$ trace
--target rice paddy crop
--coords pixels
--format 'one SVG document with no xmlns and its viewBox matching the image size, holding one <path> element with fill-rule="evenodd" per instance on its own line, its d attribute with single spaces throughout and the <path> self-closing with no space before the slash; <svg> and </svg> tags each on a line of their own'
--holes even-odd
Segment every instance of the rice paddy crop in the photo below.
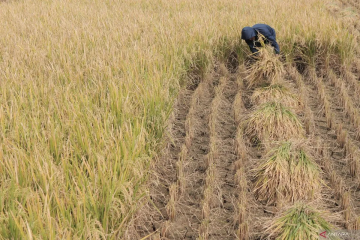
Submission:
<svg viewBox="0 0 360 240">
<path fill-rule="evenodd" d="M 314 198 L 315 193 L 319 192 L 322 183 L 320 174 L 321 172 L 318 166 L 305 151 L 305 145 L 292 141 L 281 143 L 278 147 L 272 148 L 262 161 L 255 171 L 256 184 L 255 185 L 255 193 L 259 200 L 271 203 L 282 201 L 288 201 L 293 202 L 299 200 L 310 199 Z"/>
<path fill-rule="evenodd" d="M 290 208 L 286 211 L 273 220 L 270 226 L 267 230 L 270 236 L 275 237 L 282 240 L 301 240 L 305 239 L 312 240 L 319 239 L 319 233 L 325 231 L 329 232 L 333 227 L 322 217 L 321 213 L 316 210 L 312 207 L 305 204 L 299 203 Z M 332 239 L 330 235 L 330 239 Z"/>
<path fill-rule="evenodd" d="M 284 72 L 283 64 L 280 60 L 280 55 L 276 55 L 272 47 L 266 45 L 258 51 L 257 55 L 252 56 L 254 59 L 250 67 L 246 70 L 247 75 L 246 79 L 249 87 L 257 86 L 267 84 L 276 84 L 280 82 L 283 76 Z"/>
<path fill-rule="evenodd" d="M 298 110 L 300 106 L 299 98 L 294 94 L 289 91 L 289 89 L 282 84 L 272 84 L 272 85 L 255 89 L 255 90 L 251 98 L 252 101 L 254 105 L 260 105 L 268 102 L 275 101 L 280 102 L 291 109 Z"/>
<path fill-rule="evenodd" d="M 147 198 L 146 182 L 149 176 L 149 168 L 161 152 L 167 121 L 178 93 L 183 87 L 195 88 L 203 74 L 209 70 L 215 58 L 226 59 L 230 52 L 235 52 L 239 61 L 244 61 L 249 51 L 245 43 L 240 41 L 241 28 L 260 22 L 265 22 L 276 29 L 281 51 L 290 63 L 298 54 L 308 63 L 337 56 L 333 62 L 339 65 L 351 62 L 355 39 L 340 22 L 324 10 L 324 4 L 322 0 L 257 1 L 207 0 L 156 0 L 152 1 L 134 0 L 115 1 L 111 0 L 8 0 L 0 3 L 0 239 L 123 239 L 127 224 Z M 267 136 L 277 138 L 293 135 L 302 135 L 301 125 L 295 114 L 280 104 L 270 103 L 262 106 L 250 120 L 246 133 L 261 139 Z M 256 63 L 248 81 L 255 85 L 259 78 L 265 77 L 267 81 L 276 82 L 283 73 L 279 59 L 271 57 L 269 52 L 263 52 L 263 59 Z M 170 203 L 168 209 L 175 219 L 174 208 Z M 173 184 L 172 193 L 177 189 Z"/>
<path fill-rule="evenodd" d="M 304 135 L 304 131 L 301 123 L 298 118 L 296 114 L 292 112 L 289 108 L 285 107 L 282 103 L 272 101 L 258 106 L 245 122 L 245 134 L 249 136 L 253 141 L 262 141 L 270 139 L 275 140 L 289 139 L 293 136 L 298 136 L 300 137 Z"/>
</svg>

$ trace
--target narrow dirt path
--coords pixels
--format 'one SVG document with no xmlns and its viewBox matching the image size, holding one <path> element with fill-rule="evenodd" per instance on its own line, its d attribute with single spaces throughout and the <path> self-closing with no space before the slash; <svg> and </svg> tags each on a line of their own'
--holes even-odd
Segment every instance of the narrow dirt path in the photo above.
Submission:
<svg viewBox="0 0 360 240">
<path fill-rule="evenodd" d="M 209 171 L 209 176 L 214 175 L 215 179 L 206 186 L 212 189 L 212 196 L 209 200 L 210 204 L 208 222 L 208 230 L 202 235 L 203 239 L 235 239 L 235 232 L 234 219 L 236 198 L 235 196 L 236 190 L 234 182 L 234 171 L 233 164 L 237 159 L 235 145 L 236 128 L 234 116 L 233 104 L 238 88 L 234 77 L 231 76 L 223 66 L 219 76 L 219 84 L 215 89 L 215 97 L 211 108 L 212 110 L 210 122 L 210 133 L 212 137 L 212 145 L 211 153 L 213 158 L 212 162 L 213 166 L 213 172 Z"/>
<path fill-rule="evenodd" d="M 347 104 L 355 102 L 353 98 L 347 96 L 350 91 L 344 89 L 346 94 L 345 99 L 341 92 L 341 90 L 333 85 L 329 79 L 325 79 L 323 83 L 325 87 L 325 93 L 328 98 L 331 105 L 332 112 L 334 115 L 335 122 L 334 125 L 335 129 L 341 127 L 342 131 L 346 132 L 346 137 L 345 141 L 352 142 L 354 150 L 352 151 L 359 152 L 360 150 L 360 143 L 358 142 L 358 138 L 357 129 L 359 126 L 352 121 L 349 116 L 350 116 L 344 108 L 343 105 L 344 102 L 349 101 Z M 354 218 L 360 214 L 360 201 L 358 188 L 359 186 L 359 182 L 358 175 L 356 178 L 356 171 L 354 175 L 352 172 L 353 161 L 359 161 L 350 158 L 345 145 L 342 148 L 344 154 L 339 156 L 339 153 L 336 151 L 331 151 L 330 154 L 332 156 L 337 160 L 333 162 L 334 164 L 334 168 L 339 175 L 341 175 L 344 182 L 345 187 L 346 185 L 345 191 L 347 191 L 351 194 L 352 204 L 351 209 L 355 212 L 356 216 Z M 340 85 L 339 83 L 342 82 L 341 79 L 334 79 L 341 82 L 334 85 Z M 356 108 L 356 104 L 356 103 L 352 105 Z"/>
<path fill-rule="evenodd" d="M 212 78 L 201 82 L 195 91 L 191 101 L 189 112 L 186 118 L 186 122 L 185 126 L 187 139 L 185 141 L 187 154 L 183 158 L 181 164 L 181 171 L 182 181 L 180 184 L 181 190 L 174 193 L 170 191 L 170 195 L 176 195 L 179 197 L 173 204 L 173 206 L 169 206 L 174 215 L 168 225 L 163 237 L 170 239 L 195 239 L 199 234 L 199 227 L 201 223 L 202 214 L 201 209 L 201 201 L 203 197 L 207 166 L 206 163 L 206 156 L 209 152 L 210 135 L 209 134 L 209 116 L 211 108 L 211 103 L 214 95 L 213 90 L 213 86 Z M 170 196 L 170 198 L 177 198 Z"/>
</svg>

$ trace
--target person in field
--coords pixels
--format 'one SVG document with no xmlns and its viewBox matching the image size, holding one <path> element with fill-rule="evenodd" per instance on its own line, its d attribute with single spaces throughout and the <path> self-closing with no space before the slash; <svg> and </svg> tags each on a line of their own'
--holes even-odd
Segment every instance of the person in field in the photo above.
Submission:
<svg viewBox="0 0 360 240">
<path fill-rule="evenodd" d="M 270 44 L 274 49 L 276 54 L 280 54 L 280 49 L 278 44 L 276 41 L 276 33 L 274 29 L 268 25 L 264 24 L 255 24 L 254 26 L 250 27 L 244 27 L 242 30 L 241 35 L 241 39 L 245 40 L 245 41 L 248 45 L 252 53 L 256 53 L 258 52 L 258 48 L 262 46 L 259 40 L 260 34 L 263 36 L 265 45 L 266 44 Z"/>
</svg>

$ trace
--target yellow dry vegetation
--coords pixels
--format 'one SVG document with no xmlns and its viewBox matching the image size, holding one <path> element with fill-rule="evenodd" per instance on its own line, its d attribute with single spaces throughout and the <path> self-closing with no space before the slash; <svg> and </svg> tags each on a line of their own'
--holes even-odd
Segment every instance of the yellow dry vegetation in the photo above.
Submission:
<svg viewBox="0 0 360 240">
<path fill-rule="evenodd" d="M 258 23 L 267 23 L 276 29 L 281 51 L 291 57 L 301 49 L 304 56 L 312 56 L 316 48 L 322 48 L 326 56 L 338 56 L 341 64 L 352 58 L 354 39 L 339 22 L 326 11 L 321 0 L 260 0 L 256 1 L 210 0 L 119 0 L 19 0 L 15 1 L 0 1 L 0 239 L 121 239 L 127 221 L 137 208 L 139 200 L 145 195 L 142 185 L 146 179 L 148 167 L 158 148 L 174 98 L 187 80 L 187 71 L 205 72 L 214 57 L 223 57 L 231 51 L 236 50 L 241 60 L 248 52 L 247 46 L 240 42 L 241 28 Z"/>
</svg>

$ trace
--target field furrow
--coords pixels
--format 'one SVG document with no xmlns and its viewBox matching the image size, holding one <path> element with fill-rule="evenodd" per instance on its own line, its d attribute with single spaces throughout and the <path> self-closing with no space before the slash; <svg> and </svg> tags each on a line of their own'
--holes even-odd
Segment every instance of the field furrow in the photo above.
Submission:
<svg viewBox="0 0 360 240">
<path fill-rule="evenodd" d="M 208 229 L 205 234 L 201 235 L 202 239 L 235 239 L 234 215 L 235 213 L 235 190 L 233 165 L 236 160 L 235 141 L 236 129 L 234 117 L 234 112 L 232 106 L 237 90 L 237 85 L 224 66 L 220 64 L 220 69 L 224 69 L 220 73 L 219 85 L 215 89 L 215 97 L 211 109 L 210 124 L 211 148 L 209 158 L 210 169 L 208 177 L 214 180 L 209 182 L 205 191 L 209 190 L 211 192 L 209 202 L 209 213 L 204 215 L 209 215 L 208 220 L 204 219 Z"/>
<path fill-rule="evenodd" d="M 177 185 L 177 190 L 168 193 L 176 195 L 174 204 L 168 207 L 173 214 L 173 216 L 166 227 L 163 236 L 169 239 L 195 239 L 199 234 L 199 229 L 202 217 L 201 206 L 201 202 L 203 198 L 207 167 L 206 162 L 206 157 L 209 152 L 210 135 L 209 134 L 209 120 L 210 108 L 213 97 L 213 79 L 202 81 L 196 89 L 192 98 L 188 115 L 185 124 L 186 136 L 185 143 L 187 156 L 182 159 L 181 168 L 182 182 Z"/>
<path fill-rule="evenodd" d="M 341 129 L 338 128 L 345 120 L 342 110 L 335 102 L 336 97 L 329 87 L 323 83 L 323 79 L 313 76 L 305 78 L 305 84 L 307 100 L 307 106 L 310 107 L 314 121 L 314 128 L 312 132 L 315 141 L 314 146 L 319 154 L 317 158 L 317 161 L 324 171 L 324 181 L 326 186 L 323 190 L 324 201 L 327 202 L 328 209 L 335 215 L 338 212 L 342 212 L 343 217 L 336 223 L 347 229 L 352 229 L 354 222 L 358 215 L 355 204 L 357 203 L 355 179 L 350 176 L 350 165 L 346 153 L 345 143 L 343 143 Z"/>
<path fill-rule="evenodd" d="M 334 115 L 334 129 L 340 129 L 336 131 L 339 131 L 343 132 L 343 144 L 341 141 L 339 145 L 343 145 L 344 155 L 343 159 L 338 158 L 334 168 L 343 178 L 346 189 L 350 194 L 353 203 L 351 207 L 355 210 L 356 216 L 360 216 L 359 179 L 360 167 L 359 163 L 360 151 L 360 145 L 359 138 L 360 136 L 359 107 L 354 104 L 354 99 L 349 97 L 348 94 L 350 91 L 338 82 L 342 80 L 336 77 L 332 86 L 329 81 L 324 81 L 325 85 L 326 93 L 331 104 Z M 329 155 L 333 155 L 333 151 L 331 151 Z"/>
<path fill-rule="evenodd" d="M 193 90 L 185 90 L 180 94 L 170 121 L 169 134 L 169 142 L 166 146 L 160 159 L 163 164 L 155 163 L 154 167 L 155 173 L 150 188 L 152 201 L 155 206 L 148 206 L 144 214 L 139 216 L 135 225 L 140 238 L 148 236 L 154 239 L 231 239 L 237 238 L 239 223 L 237 214 L 239 205 L 237 199 L 239 197 L 237 183 L 235 178 L 236 168 L 235 163 L 238 159 L 236 142 L 237 124 L 235 120 L 235 97 L 238 92 L 238 84 L 235 73 L 231 73 L 224 64 L 217 64 L 212 72 L 206 75 Z"/>
<path fill-rule="evenodd" d="M 154 164 L 154 170 L 149 184 L 151 205 L 143 207 L 143 208 L 134 224 L 135 231 L 132 231 L 133 234 L 137 233 L 137 236 L 130 236 L 133 237 L 140 238 L 152 233 L 157 233 L 158 236 L 164 231 L 171 217 L 167 208 L 172 200 L 169 193 L 171 188 L 179 181 L 178 170 L 178 162 L 183 150 L 182 146 L 185 144 L 185 139 L 186 133 L 185 128 L 185 124 L 194 92 L 193 90 L 185 89 L 179 93 L 177 101 L 174 105 L 175 109 L 172 114 L 169 121 L 168 134 L 167 138 L 168 140 L 160 158 Z M 158 164 L 159 161 L 163 164 Z"/>
</svg>

